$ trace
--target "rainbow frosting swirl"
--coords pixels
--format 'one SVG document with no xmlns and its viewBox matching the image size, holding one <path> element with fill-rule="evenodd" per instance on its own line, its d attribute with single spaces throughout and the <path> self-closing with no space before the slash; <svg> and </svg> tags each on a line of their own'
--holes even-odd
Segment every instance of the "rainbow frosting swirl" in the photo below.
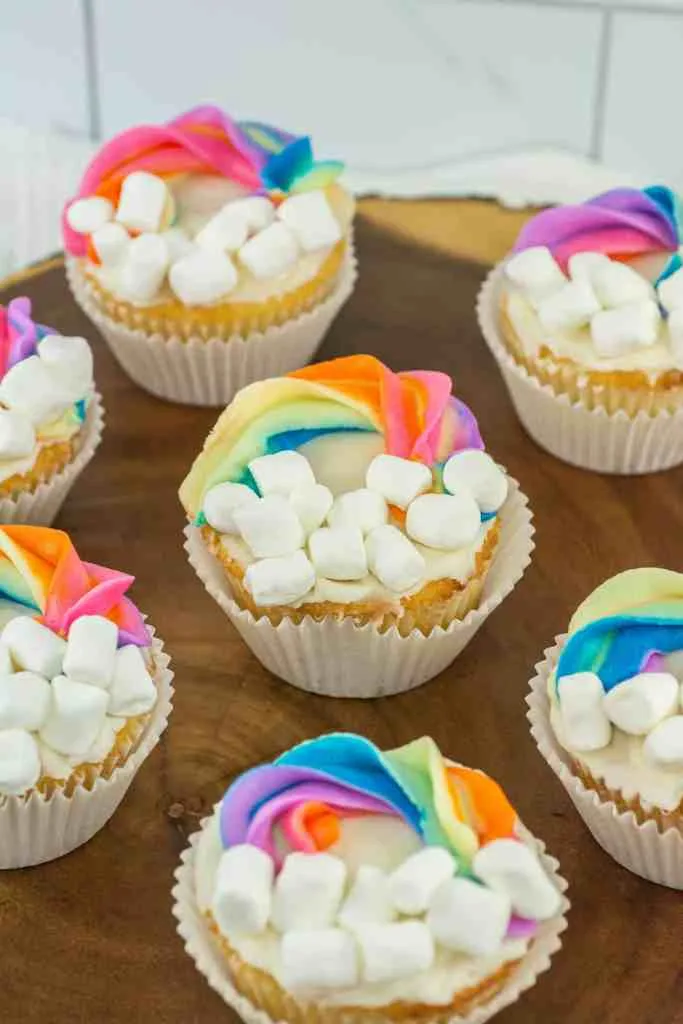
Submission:
<svg viewBox="0 0 683 1024">
<path fill-rule="evenodd" d="M 136 606 L 124 595 L 134 581 L 133 576 L 81 560 L 67 534 L 59 530 L 42 527 L 0 526 L 0 601 L 32 611 L 39 621 L 55 632 L 65 636 L 74 620 L 85 615 L 103 616 L 114 622 L 119 629 L 119 646 L 134 644 L 141 647 L 150 646 L 150 635 Z"/>
<path fill-rule="evenodd" d="M 298 137 L 265 124 L 254 122 L 236 122 L 216 106 L 204 105 L 196 107 L 163 125 L 143 125 L 126 130 L 105 144 L 87 167 L 77 193 L 66 205 L 65 210 L 76 199 L 97 196 L 106 198 L 116 205 L 123 180 L 133 171 L 145 171 L 163 177 L 185 174 L 211 174 L 225 177 L 255 193 L 289 193 L 324 187 L 336 179 L 344 167 L 339 161 L 314 161 L 310 137 Z M 87 252 L 87 238 L 71 229 L 63 216 L 62 225 L 65 248 L 72 256 L 83 257 Z"/>
</svg>

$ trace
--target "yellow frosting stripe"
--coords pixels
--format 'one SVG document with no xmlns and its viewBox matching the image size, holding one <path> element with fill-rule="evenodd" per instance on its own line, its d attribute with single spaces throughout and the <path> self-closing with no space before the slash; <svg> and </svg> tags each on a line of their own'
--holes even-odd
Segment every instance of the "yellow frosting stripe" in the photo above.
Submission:
<svg viewBox="0 0 683 1024">
<path fill-rule="evenodd" d="M 625 571 L 604 582 L 578 607 L 569 624 L 569 632 L 574 633 L 595 620 L 609 617 L 626 612 L 635 612 L 639 606 L 671 600 L 683 600 L 683 574 L 661 568 L 638 568 Z"/>
</svg>

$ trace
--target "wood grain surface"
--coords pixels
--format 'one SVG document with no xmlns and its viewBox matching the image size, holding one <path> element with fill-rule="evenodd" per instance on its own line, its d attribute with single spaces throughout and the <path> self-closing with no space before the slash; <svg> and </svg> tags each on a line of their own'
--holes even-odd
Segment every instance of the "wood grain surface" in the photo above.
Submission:
<svg viewBox="0 0 683 1024">
<path fill-rule="evenodd" d="M 573 904 L 562 950 L 534 989 L 496 1019 L 501 1024 L 670 1024 L 683 1021 L 682 895 L 644 882 L 616 865 L 591 838 L 527 733 L 524 698 L 534 664 L 584 596 L 607 576 L 630 566 L 652 564 L 681 569 L 683 469 L 645 478 L 610 478 L 571 469 L 537 449 L 519 427 L 494 363 L 478 334 L 473 312 L 476 291 L 486 267 L 455 256 L 456 252 L 491 260 L 507 248 L 520 219 L 483 204 L 425 204 L 369 203 L 359 223 L 360 284 L 323 345 L 321 357 L 368 351 L 398 369 L 421 367 L 445 370 L 456 379 L 458 394 L 475 408 L 488 448 L 520 480 L 536 515 L 537 551 L 523 580 L 449 669 L 419 690 L 386 700 L 345 702 L 306 695 L 271 677 L 255 660 L 189 568 L 182 547 L 183 516 L 175 492 L 217 414 L 163 403 L 140 391 L 125 377 L 99 338 L 96 342 L 96 373 L 108 413 L 103 445 L 66 503 L 57 525 L 70 532 L 82 557 L 137 574 L 133 596 L 166 640 L 176 674 L 175 710 L 163 742 L 143 767 L 122 806 L 108 826 L 85 847 L 55 863 L 0 875 L 0 1021 L 4 1024 L 211 1024 L 235 1019 L 186 957 L 170 912 L 172 876 L 185 841 L 237 773 L 305 738 L 333 729 L 354 730 L 389 748 L 427 732 L 452 757 L 487 771 L 504 785 L 523 819 L 561 861 Z M 60 267 L 14 284 L 1 299 L 25 292 L 33 298 L 36 318 L 66 333 L 95 334 L 70 300 Z"/>
</svg>

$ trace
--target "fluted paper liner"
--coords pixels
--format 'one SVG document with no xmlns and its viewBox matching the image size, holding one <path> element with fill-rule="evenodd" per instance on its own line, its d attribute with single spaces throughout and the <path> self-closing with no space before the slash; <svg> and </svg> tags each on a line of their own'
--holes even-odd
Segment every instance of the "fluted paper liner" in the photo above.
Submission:
<svg viewBox="0 0 683 1024">
<path fill-rule="evenodd" d="M 285 618 L 276 627 L 265 617 L 256 618 L 234 601 L 224 569 L 207 548 L 197 527 L 187 526 L 185 546 L 190 562 L 208 591 L 228 616 L 254 654 L 269 671 L 300 689 L 329 696 L 356 698 L 373 698 L 400 693 L 420 685 L 437 675 L 455 659 L 491 613 L 512 590 L 529 564 L 534 546 L 532 518 L 527 499 L 516 481 L 510 479 L 510 494 L 500 514 L 501 532 L 498 546 L 485 580 L 480 604 L 461 620 L 455 620 L 446 628 L 437 627 L 427 636 L 416 630 L 405 638 L 393 627 L 381 634 L 373 624 L 357 626 L 351 618 L 315 620 L 309 617 L 297 624 Z"/>
<path fill-rule="evenodd" d="M 100 394 L 95 393 L 88 407 L 81 446 L 75 458 L 61 470 L 40 483 L 33 491 L 26 490 L 14 496 L 0 497 L 0 524 L 18 523 L 24 525 L 51 525 L 59 512 L 71 488 L 83 470 L 91 460 L 100 442 L 104 423 L 104 411 Z"/>
<path fill-rule="evenodd" d="M 191 835 L 189 845 L 182 854 L 180 865 L 175 873 L 176 883 L 172 891 L 173 913 L 177 921 L 177 930 L 183 941 L 187 952 L 210 985 L 240 1017 L 247 1024 L 273 1024 L 271 1018 L 237 991 L 232 982 L 226 961 L 197 904 L 194 877 L 196 849 L 202 829 Z M 551 958 L 561 947 L 560 935 L 567 927 L 565 915 L 570 907 L 565 895 L 560 910 L 556 916 L 541 924 L 529 949 L 498 993 L 491 999 L 467 1014 L 449 1017 L 449 1024 L 483 1024 L 507 1006 L 518 1000 L 522 993 L 534 985 L 539 975 L 551 967 Z M 558 872 L 559 863 L 545 852 L 545 845 L 531 836 L 542 864 L 560 892 L 565 893 L 568 885 Z M 443 1015 L 435 1006 L 433 1019 L 443 1021 Z M 205 827 L 211 818 L 205 818 L 201 827 Z"/>
<path fill-rule="evenodd" d="M 632 811 L 621 811 L 612 800 L 605 800 L 595 791 L 586 787 L 571 769 L 571 757 L 558 743 L 550 722 L 550 707 L 548 695 L 548 680 L 557 663 L 566 635 L 556 637 L 556 645 L 546 650 L 544 660 L 537 665 L 527 702 L 529 709 L 527 714 L 532 734 L 540 752 L 560 780 L 591 833 L 600 846 L 625 868 L 648 880 L 677 889 L 683 889 L 683 834 L 673 827 L 660 832 L 654 819 L 640 824 Z"/>
<path fill-rule="evenodd" d="M 153 636 L 152 651 L 155 667 L 154 679 L 157 689 L 157 700 L 140 739 L 124 763 L 115 769 L 109 778 L 98 777 L 90 790 L 78 784 L 70 797 L 58 790 L 46 797 L 34 789 L 27 797 L 0 796 L 0 869 L 20 868 L 35 865 L 59 858 L 87 842 L 107 823 L 123 799 L 136 773 L 158 742 L 166 726 L 171 709 L 173 672 L 169 668 L 170 659 L 164 652 L 163 643 Z"/>
<path fill-rule="evenodd" d="M 84 275 L 75 260 L 66 258 L 67 279 L 76 301 L 98 328 L 122 367 L 137 384 L 158 397 L 175 402 L 203 406 L 225 406 L 239 389 L 258 380 L 282 375 L 305 366 L 313 357 L 335 317 L 352 292 L 357 276 L 357 262 L 351 241 L 334 292 L 315 307 L 280 325 L 275 325 L 262 332 L 252 332 L 245 337 L 237 335 L 229 339 L 196 337 L 188 340 L 132 329 L 118 323 L 101 311 Z"/>
<path fill-rule="evenodd" d="M 620 474 L 642 474 L 670 468 L 683 462 L 683 408 L 675 412 L 662 411 L 652 416 L 641 410 L 633 417 L 622 409 L 610 414 L 603 408 L 588 408 L 588 402 L 574 401 L 568 395 L 557 394 L 549 384 L 541 382 L 515 360 L 502 339 L 499 327 L 499 301 L 503 272 L 500 263 L 488 275 L 481 287 L 477 301 L 477 313 L 480 329 L 499 366 L 518 416 L 527 433 L 543 448 L 558 458 L 579 467 L 601 472 Z"/>
</svg>

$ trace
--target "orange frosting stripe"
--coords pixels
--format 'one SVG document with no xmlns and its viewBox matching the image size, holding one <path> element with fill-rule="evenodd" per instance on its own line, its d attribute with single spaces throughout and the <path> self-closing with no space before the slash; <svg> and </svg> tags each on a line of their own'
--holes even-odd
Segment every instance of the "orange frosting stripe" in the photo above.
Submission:
<svg viewBox="0 0 683 1024">
<path fill-rule="evenodd" d="M 508 838 L 514 834 L 517 815 L 500 786 L 484 773 L 458 765 L 447 765 L 447 772 L 451 786 L 451 794 L 457 791 L 458 783 L 463 783 L 470 796 L 477 813 L 477 830 L 482 844 L 500 838 Z"/>
</svg>

